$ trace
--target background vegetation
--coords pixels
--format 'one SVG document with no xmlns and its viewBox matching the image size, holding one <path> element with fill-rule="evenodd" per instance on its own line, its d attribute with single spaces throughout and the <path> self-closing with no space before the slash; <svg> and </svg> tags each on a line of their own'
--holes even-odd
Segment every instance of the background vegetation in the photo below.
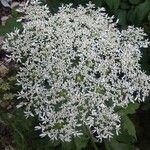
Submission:
<svg viewBox="0 0 150 150">
<path fill-rule="evenodd" d="M 121 133 L 119 136 L 115 136 L 110 142 L 106 140 L 101 143 L 97 142 L 93 135 L 92 135 L 87 131 L 85 129 L 85 134 L 80 138 L 73 139 L 71 143 L 52 142 L 47 138 L 41 138 L 38 136 L 38 132 L 34 131 L 34 127 L 38 121 L 36 118 L 25 119 L 23 113 L 23 109 L 16 109 L 16 105 L 18 102 L 15 95 L 19 88 L 15 85 L 16 81 L 16 74 L 18 66 L 13 62 L 8 63 L 5 58 L 6 58 L 7 53 L 1 49 L 0 52 L 0 150 L 6 149 L 11 150 L 15 149 L 16 150 L 95 150 L 134 150 L 138 148 L 141 150 L 150 150 L 150 102 L 149 104 L 150 99 L 149 96 L 144 103 L 138 104 L 137 103 L 128 105 L 128 108 L 120 110 L 119 113 L 122 119 Z M 113 15 L 119 19 L 118 29 L 125 29 L 128 25 L 132 25 L 140 27 L 143 27 L 145 31 L 150 38 L 150 0 L 91 0 L 98 7 L 105 7 L 109 16 Z M 15 22 L 21 14 L 15 11 L 15 9 L 5 8 L 0 4 L 0 13 L 1 17 L 4 15 L 11 15 L 4 25 L 0 24 L 0 34 L 1 38 L 14 29 L 14 27 L 22 28 L 21 23 Z M 47 0 L 43 3 L 47 3 L 53 13 L 57 12 L 59 6 L 63 3 L 73 3 L 75 8 L 79 4 L 85 5 L 90 0 Z M 148 74 L 150 74 L 150 49 L 142 49 L 143 55 L 141 62 L 140 62 L 144 71 Z"/>
</svg>

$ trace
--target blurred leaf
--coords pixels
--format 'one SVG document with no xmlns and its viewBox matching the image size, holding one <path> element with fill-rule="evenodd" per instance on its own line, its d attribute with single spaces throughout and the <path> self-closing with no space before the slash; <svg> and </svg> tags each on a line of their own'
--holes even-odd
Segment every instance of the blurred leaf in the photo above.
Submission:
<svg viewBox="0 0 150 150">
<path fill-rule="evenodd" d="M 130 21 L 130 24 L 133 24 L 134 22 L 134 9 L 133 8 L 131 9 L 127 12 L 127 17 L 129 23 Z"/>
<path fill-rule="evenodd" d="M 146 1 L 142 3 L 135 7 L 134 14 L 133 13 L 134 17 L 134 21 L 136 24 L 140 24 L 148 14 L 150 10 L 150 0 L 146 0 Z"/>
<path fill-rule="evenodd" d="M 148 102 L 145 102 L 143 106 L 140 108 L 145 111 L 150 110 L 150 101 L 146 101 Z"/>
<path fill-rule="evenodd" d="M 127 12 L 124 10 L 119 9 L 118 11 L 118 15 L 119 23 L 120 25 L 125 26 L 127 23 Z"/>
<path fill-rule="evenodd" d="M 76 150 L 81 150 L 85 148 L 86 148 L 87 144 L 88 144 L 89 138 L 85 137 L 86 136 L 82 136 L 78 138 L 75 138 L 74 142 L 75 140 Z"/>
<path fill-rule="evenodd" d="M 73 150 L 75 148 L 75 144 L 74 144 L 73 140 L 70 142 L 66 142 L 62 143 L 62 149 L 60 150 Z"/>
<path fill-rule="evenodd" d="M 149 11 L 148 19 L 150 22 L 150 13 Z"/>
<path fill-rule="evenodd" d="M 132 144 L 128 143 L 121 143 L 114 139 L 110 140 L 112 141 L 105 141 L 105 146 L 106 150 L 135 150 L 135 148 Z"/>
<path fill-rule="evenodd" d="M 128 9 L 132 6 L 131 5 L 125 2 L 121 2 L 120 7 L 122 9 Z"/>
<path fill-rule="evenodd" d="M 105 0 L 107 5 L 108 5 L 110 9 L 116 11 L 118 9 L 120 4 L 120 0 Z"/>
<path fill-rule="evenodd" d="M 25 143 L 25 139 L 23 134 L 18 130 L 16 126 L 12 125 L 14 132 L 13 137 L 14 135 L 14 141 L 18 149 L 22 150 L 26 150 L 27 148 Z"/>
<path fill-rule="evenodd" d="M 141 109 L 145 111 L 150 109 L 150 103 L 148 104 L 143 106 Z"/>
<path fill-rule="evenodd" d="M 93 1 L 90 1 L 94 3 L 96 7 L 101 7 L 102 3 L 102 1 L 100 0 L 91 0 Z"/>
<path fill-rule="evenodd" d="M 12 9 L 11 12 L 11 16 L 15 18 L 20 17 L 22 15 L 14 9 Z"/>
<path fill-rule="evenodd" d="M 6 33 L 12 32 L 14 29 L 15 28 L 21 29 L 22 27 L 22 26 L 21 22 L 16 22 L 16 21 L 20 15 L 16 12 L 17 11 L 12 10 L 12 16 L 7 20 L 5 25 L 4 26 L 0 25 L 0 36 L 6 35 Z"/>
<path fill-rule="evenodd" d="M 114 135 L 113 139 L 114 137 L 118 142 L 127 143 L 134 143 L 136 141 L 134 137 L 128 134 L 127 130 L 125 130 L 122 128 L 121 127 L 119 135 Z"/>
<path fill-rule="evenodd" d="M 135 111 L 139 108 L 140 104 L 138 103 L 131 103 L 128 105 L 129 106 L 125 108 L 118 111 L 118 114 L 122 115 L 133 114 L 137 112 Z"/>
<path fill-rule="evenodd" d="M 127 115 L 123 115 L 122 118 L 122 123 L 123 129 L 127 131 L 129 135 L 133 136 L 136 140 L 136 131 L 134 125 L 130 119 Z"/>
<path fill-rule="evenodd" d="M 132 4 L 136 4 L 140 3 L 141 0 L 130 0 L 128 1 Z"/>
</svg>

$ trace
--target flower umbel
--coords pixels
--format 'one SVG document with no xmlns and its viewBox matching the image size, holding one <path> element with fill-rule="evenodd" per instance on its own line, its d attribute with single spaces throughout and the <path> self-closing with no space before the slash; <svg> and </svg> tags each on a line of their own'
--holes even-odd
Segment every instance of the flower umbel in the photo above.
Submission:
<svg viewBox="0 0 150 150">
<path fill-rule="evenodd" d="M 40 122 L 36 129 L 41 130 L 41 137 L 48 135 L 53 140 L 69 141 L 74 137 L 82 135 L 82 127 L 87 126 L 94 133 L 96 133 L 98 139 L 111 138 L 116 131 L 118 133 L 120 126 L 120 116 L 113 110 L 117 107 L 126 107 L 130 102 L 141 101 L 149 94 L 150 86 L 150 77 L 145 74 L 141 69 L 139 62 L 141 56 L 140 47 L 147 47 L 150 43 L 144 38 L 145 34 L 141 28 L 134 28 L 132 25 L 125 30 L 119 31 L 116 26 L 117 23 L 113 21 L 113 17 L 108 17 L 104 8 L 99 8 L 95 9 L 93 4 L 89 3 L 86 7 L 80 6 L 73 8 L 71 4 L 63 5 L 56 14 L 52 15 L 46 6 L 41 5 L 38 1 L 31 1 L 31 4 L 25 8 L 26 15 L 22 33 L 16 30 L 8 35 L 4 43 L 3 47 L 12 53 L 11 58 L 21 64 L 20 70 L 17 75 L 18 83 L 23 88 L 17 96 L 26 100 L 19 105 L 26 106 L 25 114 L 27 117 L 37 115 Z"/>
</svg>

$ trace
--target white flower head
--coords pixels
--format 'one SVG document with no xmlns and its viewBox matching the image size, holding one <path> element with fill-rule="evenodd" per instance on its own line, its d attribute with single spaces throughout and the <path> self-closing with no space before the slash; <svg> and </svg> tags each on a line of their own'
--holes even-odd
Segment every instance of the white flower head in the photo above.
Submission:
<svg viewBox="0 0 150 150">
<path fill-rule="evenodd" d="M 130 102 L 141 101 L 149 94 L 150 86 L 150 77 L 141 71 L 141 67 L 139 63 L 141 56 L 140 47 L 147 47 L 150 43 L 144 38 L 145 34 L 141 28 L 134 28 L 132 25 L 125 30 L 119 31 L 112 17 L 108 17 L 104 8 L 95 9 L 94 5 L 90 3 L 86 7 L 80 6 L 74 9 L 71 4 L 60 6 L 58 13 L 51 15 L 47 7 L 42 5 L 37 1 L 32 0 L 30 5 L 26 7 L 26 16 L 23 18 L 27 21 L 23 24 L 24 29 L 21 34 L 16 30 L 12 33 L 10 33 L 4 43 L 3 47 L 12 53 L 11 58 L 21 63 L 20 70 L 17 75 L 18 80 L 18 84 L 22 86 L 22 89 L 18 96 L 28 101 L 20 103 L 22 107 L 23 103 L 26 107 L 25 113 L 27 117 L 37 115 L 41 124 L 35 128 L 41 130 L 41 137 L 49 136 L 51 140 L 56 140 L 69 141 L 74 137 L 82 135 L 82 127 L 87 126 L 91 129 L 93 133 L 96 133 L 99 140 L 106 138 L 111 138 L 116 131 L 117 134 L 120 127 L 120 117 L 113 109 L 118 106 L 126 107 Z"/>
</svg>

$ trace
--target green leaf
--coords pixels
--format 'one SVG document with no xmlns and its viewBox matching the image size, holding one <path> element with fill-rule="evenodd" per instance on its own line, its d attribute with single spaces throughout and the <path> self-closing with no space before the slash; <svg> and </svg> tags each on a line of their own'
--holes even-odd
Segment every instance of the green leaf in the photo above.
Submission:
<svg viewBox="0 0 150 150">
<path fill-rule="evenodd" d="M 150 22 L 150 13 L 149 11 L 148 19 Z"/>
<path fill-rule="evenodd" d="M 129 11 L 127 13 L 127 18 L 129 22 L 133 24 L 135 22 L 134 19 L 135 21 L 134 17 L 135 19 L 134 14 L 134 8 L 133 8 L 129 9 Z"/>
<path fill-rule="evenodd" d="M 22 27 L 22 26 L 21 22 L 16 22 L 17 18 L 18 20 L 19 15 L 16 11 L 12 10 L 12 15 L 11 13 L 12 16 L 7 20 L 5 25 L 4 26 L 0 25 L 0 36 L 6 35 L 5 34 L 13 31 L 15 27 L 16 28 L 21 29 Z"/>
<path fill-rule="evenodd" d="M 108 5 L 110 9 L 116 11 L 118 9 L 120 4 L 120 0 L 105 0 L 107 5 Z"/>
<path fill-rule="evenodd" d="M 76 150 L 81 150 L 85 148 L 86 148 L 87 144 L 88 144 L 89 138 L 82 136 L 78 138 L 75 138 L 74 142 L 75 140 Z"/>
<path fill-rule="evenodd" d="M 66 142 L 62 143 L 62 147 L 61 150 L 70 150 L 74 149 L 75 145 L 73 140 L 70 141 L 72 142 Z"/>
<path fill-rule="evenodd" d="M 102 5 L 102 1 L 96 0 L 92 0 L 91 2 L 95 4 L 96 7 L 101 7 Z"/>
<path fill-rule="evenodd" d="M 135 150 L 135 149 L 134 145 L 133 145 L 129 143 L 121 143 L 114 139 L 110 140 L 112 141 L 105 141 L 105 146 L 106 150 Z"/>
<path fill-rule="evenodd" d="M 150 110 L 150 103 L 148 102 L 144 104 L 141 108 L 141 109 L 145 111 Z"/>
<path fill-rule="evenodd" d="M 118 114 L 122 115 L 133 114 L 137 112 L 135 111 L 139 108 L 140 104 L 138 103 L 131 103 L 128 105 L 129 106 L 125 108 L 118 111 Z"/>
<path fill-rule="evenodd" d="M 132 4 L 136 4 L 135 5 L 139 3 L 140 3 L 141 0 L 130 0 L 128 1 Z"/>
<path fill-rule="evenodd" d="M 127 131 L 129 135 L 133 136 L 136 140 L 136 131 L 134 125 L 130 119 L 127 115 L 123 115 L 125 116 L 122 116 L 122 125 L 123 129 Z"/>
<path fill-rule="evenodd" d="M 132 6 L 131 5 L 125 2 L 121 2 L 120 7 L 122 9 L 128 9 Z"/>
<path fill-rule="evenodd" d="M 113 138 L 115 138 L 118 142 L 127 143 L 131 143 L 131 144 L 135 142 L 136 141 L 134 137 L 128 134 L 127 130 L 121 129 L 120 128 L 120 132 L 119 135 L 114 135 Z"/>
<path fill-rule="evenodd" d="M 122 9 L 118 10 L 118 15 L 119 23 L 120 25 L 125 26 L 127 23 L 127 12 L 124 10 L 120 10 Z"/>
<path fill-rule="evenodd" d="M 146 1 L 142 3 L 135 7 L 134 14 L 133 13 L 134 17 L 134 21 L 136 24 L 140 24 L 148 14 L 150 10 L 150 1 L 148 0 L 146 0 Z"/>
</svg>

